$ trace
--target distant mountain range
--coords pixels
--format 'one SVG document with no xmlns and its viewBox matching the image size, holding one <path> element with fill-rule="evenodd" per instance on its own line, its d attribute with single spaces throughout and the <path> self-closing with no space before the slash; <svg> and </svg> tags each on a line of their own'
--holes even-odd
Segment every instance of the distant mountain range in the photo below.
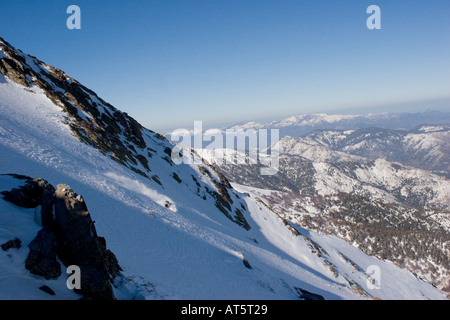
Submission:
<svg viewBox="0 0 450 320">
<path fill-rule="evenodd" d="M 450 112 L 430 111 L 417 113 L 379 113 L 363 115 L 350 115 L 328 114 L 321 113 L 319 114 L 302 114 L 297 116 L 293 116 L 282 120 L 263 123 L 251 122 L 245 122 L 226 127 L 230 129 L 258 129 L 262 128 L 269 129 L 280 129 L 280 137 L 288 136 L 295 137 L 300 137 L 315 130 L 350 130 L 363 129 L 373 127 L 387 129 L 409 130 L 419 126 L 428 124 L 435 125 L 450 125 Z"/>
</svg>

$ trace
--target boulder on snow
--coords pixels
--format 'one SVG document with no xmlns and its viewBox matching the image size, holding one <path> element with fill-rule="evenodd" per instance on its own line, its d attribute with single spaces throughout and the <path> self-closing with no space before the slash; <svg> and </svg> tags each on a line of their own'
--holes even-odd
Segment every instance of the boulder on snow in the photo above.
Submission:
<svg viewBox="0 0 450 320">
<path fill-rule="evenodd" d="M 57 253 L 62 262 L 67 266 L 72 265 L 76 265 L 80 268 L 81 276 L 81 289 L 76 289 L 76 291 L 85 296 L 95 299 L 115 299 L 110 281 L 120 274 L 121 269 L 115 256 L 112 252 L 106 249 L 106 242 L 104 238 L 98 236 L 95 227 L 83 198 L 82 196 L 75 193 L 69 186 L 61 184 L 57 186 L 55 206 L 55 228 L 58 241 L 57 248 Z"/>
<path fill-rule="evenodd" d="M 62 273 L 60 264 L 57 260 L 56 251 L 56 237 L 49 227 L 43 227 L 38 233 L 36 237 L 32 240 L 28 246 L 30 250 L 25 263 L 25 267 L 33 274 L 43 277 L 46 279 L 57 279 Z"/>
<path fill-rule="evenodd" d="M 300 288 L 296 287 L 294 287 L 294 288 L 301 299 L 308 300 L 325 300 L 324 297 L 318 294 L 315 294 Z"/>
<path fill-rule="evenodd" d="M 36 208 L 41 204 L 41 222 L 42 226 L 49 225 L 53 220 L 53 210 L 54 196 L 55 188 L 48 182 L 41 178 L 36 178 L 34 179 L 30 177 L 21 175 L 11 174 L 14 178 L 25 181 L 24 185 L 9 191 L 2 191 L 1 193 L 4 197 L 3 199 L 21 207 L 28 208 Z"/>
<path fill-rule="evenodd" d="M 1 247 L 3 251 L 7 251 L 12 248 L 16 248 L 17 249 L 21 248 L 21 240 L 17 238 L 10 240 L 1 245 Z"/>
</svg>

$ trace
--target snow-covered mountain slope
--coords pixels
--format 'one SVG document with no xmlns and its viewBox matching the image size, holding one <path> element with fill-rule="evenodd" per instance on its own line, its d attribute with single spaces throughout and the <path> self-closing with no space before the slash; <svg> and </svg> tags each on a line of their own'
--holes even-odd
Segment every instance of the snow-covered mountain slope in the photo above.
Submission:
<svg viewBox="0 0 450 320">
<path fill-rule="evenodd" d="M 309 150 L 305 149 L 305 145 L 324 149 L 335 156 L 336 161 L 345 161 L 350 157 L 359 156 L 357 157 L 372 159 L 383 158 L 389 161 L 399 162 L 418 168 L 435 171 L 448 177 L 450 173 L 449 167 L 450 151 L 450 127 L 446 125 L 423 125 L 410 130 L 394 130 L 378 128 L 368 128 L 356 130 L 318 130 L 310 133 L 300 138 L 283 137 L 281 145 L 286 145 L 285 153 L 307 156 Z"/>
<path fill-rule="evenodd" d="M 340 151 L 336 151 L 312 139 L 304 138 L 293 138 L 288 136 L 280 139 L 280 153 L 290 155 L 300 156 L 315 162 L 359 162 L 363 163 L 368 162 L 368 159 L 364 157 L 354 155 Z"/>
<path fill-rule="evenodd" d="M 336 236 L 354 245 L 368 254 L 391 261 L 398 265 L 404 267 L 448 292 L 450 287 L 450 271 L 448 267 L 450 260 L 449 234 L 450 228 L 449 213 L 431 209 L 413 208 L 397 204 L 393 205 L 383 202 L 346 194 L 322 196 L 303 195 L 293 192 L 286 192 L 261 189 L 236 185 L 239 189 L 244 190 L 263 200 L 274 211 L 289 222 L 315 232 Z"/>
<path fill-rule="evenodd" d="M 448 210 L 450 206 L 450 181 L 440 176 L 432 174 L 426 171 L 409 167 L 396 163 L 392 163 L 382 159 L 378 159 L 366 164 L 356 164 L 352 163 L 348 164 L 336 165 L 324 163 L 314 163 L 314 167 L 316 171 L 316 189 L 320 195 L 339 193 L 342 192 L 362 195 L 388 201 L 392 196 L 398 201 L 415 206 L 440 208 L 444 210 Z"/>
<path fill-rule="evenodd" d="M 339 152 L 329 151 L 321 147 L 311 149 L 307 146 L 305 150 L 305 157 L 298 155 L 281 154 L 279 158 L 279 170 L 275 175 L 262 177 L 259 173 L 260 167 L 256 164 L 249 163 L 238 165 L 224 163 L 220 161 L 215 162 L 224 174 L 232 181 L 244 185 L 264 188 L 269 190 L 290 191 L 308 195 L 331 195 L 341 193 L 353 194 L 391 203 L 403 203 L 411 206 L 437 208 L 448 211 L 450 204 L 450 181 L 446 178 L 428 171 L 381 159 L 372 160 L 365 158 L 358 162 L 358 157 L 350 155 L 344 156 Z M 309 160 L 315 158 L 316 155 L 319 161 Z M 240 153 L 240 158 L 245 158 L 244 154 Z M 209 153 L 212 162 L 214 161 Z M 331 161 L 321 161 L 327 159 Z"/>
<path fill-rule="evenodd" d="M 350 115 L 328 114 L 323 113 L 317 114 L 303 114 L 276 121 L 272 121 L 264 123 L 259 123 L 251 121 L 238 124 L 228 127 L 232 129 L 280 129 L 280 137 L 290 136 L 293 137 L 300 137 L 313 131 L 325 129 L 332 130 L 354 130 L 375 127 L 387 129 L 410 129 L 425 124 L 450 125 L 450 113 L 446 112 L 432 111 L 418 113 L 385 113 L 361 115 Z"/>
<path fill-rule="evenodd" d="M 355 247 L 334 237 L 316 234 L 289 224 L 256 198 L 233 188 L 225 177 L 207 163 L 175 165 L 169 156 L 173 145 L 160 135 L 144 128 L 131 118 L 106 103 L 93 93 L 62 72 L 17 50 L 0 38 L 0 173 L 14 173 L 43 178 L 55 185 L 64 183 L 83 196 L 99 235 L 105 237 L 109 248 L 116 255 L 123 270 L 123 276 L 115 282 L 115 296 L 122 299 L 142 298 L 153 299 L 299 299 L 298 288 L 321 295 L 326 299 L 362 299 L 374 297 L 385 299 L 444 299 L 446 295 L 411 273 L 392 264 L 367 255 Z M 44 284 L 54 289 L 56 299 L 75 299 L 80 297 L 64 287 L 65 278 L 46 280 L 30 275 L 24 267 L 28 244 L 40 228 L 35 222 L 33 210 L 23 209 L 0 199 L 0 244 L 18 236 L 23 243 L 22 248 L 0 251 L 0 299 L 45 299 L 54 297 L 35 289 Z M 370 289 L 367 284 L 369 265 L 379 268 L 381 289 Z M 4 175 L 0 177 L 0 192 L 20 185 L 20 181 Z"/>
<path fill-rule="evenodd" d="M 386 257 L 446 290 L 450 288 L 448 261 L 449 226 L 450 181 L 444 177 L 430 172 L 381 159 L 372 160 L 365 158 L 358 162 L 356 156 L 330 150 L 316 143 L 317 149 L 301 143 L 299 148 L 285 148 L 291 151 L 303 150 L 305 156 L 284 154 L 280 156 L 280 171 L 274 176 L 259 176 L 259 168 L 257 164 L 233 165 L 220 165 L 221 170 L 233 182 L 260 189 L 276 212 L 286 219 L 309 230 L 337 236 L 380 258 Z M 327 160 L 336 162 L 313 162 L 315 156 L 321 160 Z M 281 149 L 283 151 L 283 141 L 289 138 L 282 138 Z"/>
</svg>

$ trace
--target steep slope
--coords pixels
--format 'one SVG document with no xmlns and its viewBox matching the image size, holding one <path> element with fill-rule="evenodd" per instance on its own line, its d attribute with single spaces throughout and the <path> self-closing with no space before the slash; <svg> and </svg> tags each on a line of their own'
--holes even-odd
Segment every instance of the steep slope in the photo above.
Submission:
<svg viewBox="0 0 450 320">
<path fill-rule="evenodd" d="M 361 299 L 375 297 L 386 299 L 443 299 L 445 294 L 406 271 L 370 256 L 346 243 L 327 236 L 320 236 L 290 225 L 269 208 L 255 198 L 233 189 L 225 177 L 189 150 L 183 150 L 198 160 L 193 164 L 175 165 L 170 156 L 174 146 L 160 135 L 144 128 L 127 115 L 115 109 L 61 71 L 19 51 L 0 38 L 0 173 L 15 173 L 44 178 L 54 185 L 64 183 L 83 195 L 99 234 L 105 237 L 109 247 L 115 254 L 125 275 L 114 284 L 116 297 L 124 299 L 299 299 L 300 289 L 322 295 L 326 299 Z M 0 252 L 0 296 L 5 299 L 32 299 L 47 298 L 46 294 L 35 290 L 44 280 L 31 277 L 22 266 L 28 250 L 27 246 L 38 230 L 33 221 L 33 213 L 0 199 L 1 244 L 17 236 L 23 239 L 23 246 L 16 251 Z M 366 271 L 371 264 L 379 267 L 383 281 L 381 289 L 369 292 Z M 60 278 L 55 282 L 45 282 L 58 292 L 56 298 L 77 299 L 78 295 L 63 290 L 65 279 Z M 20 183 L 3 175 L 0 179 L 0 191 L 11 189 Z M 358 273 L 343 255 L 361 267 Z"/>
<path fill-rule="evenodd" d="M 292 192 L 273 191 L 241 186 L 234 186 L 243 189 L 260 198 L 282 217 L 291 223 L 316 232 L 336 236 L 354 245 L 368 254 L 382 259 L 391 261 L 413 272 L 422 278 L 430 281 L 440 288 L 448 292 L 450 288 L 450 271 L 447 267 L 450 263 L 450 221 L 448 217 L 449 213 L 431 209 L 413 208 L 399 204 L 395 205 L 354 195 L 344 194 L 322 196 L 302 195 Z"/>
</svg>

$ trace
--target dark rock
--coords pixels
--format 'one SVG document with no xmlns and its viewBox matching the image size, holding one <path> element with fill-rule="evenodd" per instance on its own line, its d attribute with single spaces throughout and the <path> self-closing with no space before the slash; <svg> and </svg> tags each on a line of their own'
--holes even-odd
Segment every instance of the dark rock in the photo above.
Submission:
<svg viewBox="0 0 450 320">
<path fill-rule="evenodd" d="M 27 180 L 31 179 L 31 177 L 24 175 L 22 175 L 13 173 L 11 174 L 1 174 L 4 175 L 10 176 L 18 180 Z"/>
<path fill-rule="evenodd" d="M 243 259 L 244 266 L 248 269 L 253 269 L 252 267 L 246 258 Z"/>
<path fill-rule="evenodd" d="M 121 275 L 122 268 L 120 266 L 116 257 L 113 252 L 106 248 L 106 242 L 105 238 L 101 237 L 98 237 L 98 240 L 101 247 L 101 250 L 103 254 L 103 258 L 106 269 L 113 279 Z"/>
<path fill-rule="evenodd" d="M 116 277 L 121 275 L 122 270 L 114 253 L 107 249 L 105 239 L 98 236 L 86 204 L 82 196 L 77 194 L 67 185 L 59 185 L 57 190 L 43 178 L 33 179 L 27 176 L 11 175 L 15 178 L 24 181 L 23 185 L 10 191 L 3 191 L 4 199 L 24 208 L 36 208 L 40 206 L 40 218 L 43 227 L 28 246 L 30 251 L 25 262 L 25 267 L 33 274 L 49 279 L 58 278 L 62 273 L 58 257 L 65 266 L 77 265 L 80 269 L 81 277 L 81 288 L 75 291 L 90 299 L 101 299 L 108 300 L 115 299 L 111 284 Z M 20 239 L 15 239 L 2 245 L 2 249 L 7 250 L 13 247 L 20 247 Z"/>
<path fill-rule="evenodd" d="M 24 70 L 23 66 L 18 61 L 7 58 L 0 60 L 0 73 L 1 73 L 8 77 L 13 81 L 26 87 L 28 87 L 30 84 L 26 76 L 26 70 Z"/>
<path fill-rule="evenodd" d="M 31 197 L 25 190 L 15 188 L 10 191 L 2 191 L 1 193 L 4 197 L 3 199 L 16 205 L 25 208 L 36 208 L 39 204 L 36 200 Z"/>
<path fill-rule="evenodd" d="M 52 296 L 56 295 L 54 291 L 49 287 L 45 285 L 44 285 L 40 287 L 39 288 L 39 289 L 49 294 L 50 295 L 54 295 Z"/>
<path fill-rule="evenodd" d="M 294 288 L 301 299 L 308 300 L 325 300 L 323 296 L 316 294 L 310 292 L 297 287 L 294 287 Z"/>
<path fill-rule="evenodd" d="M 5 243 L 1 245 L 2 250 L 5 251 L 6 251 L 12 248 L 20 249 L 21 247 L 21 240 L 17 238 L 13 239 L 15 240 L 10 240 Z"/>
<path fill-rule="evenodd" d="M 236 210 L 233 218 L 232 213 L 232 207 L 233 201 L 227 189 L 233 189 L 230 183 L 224 175 L 216 168 L 203 160 L 203 164 L 205 164 L 209 169 L 205 167 L 200 166 L 199 171 L 203 174 L 208 176 L 215 187 L 217 191 L 206 189 L 206 190 L 216 201 L 216 207 L 229 219 L 247 230 L 251 230 L 251 227 L 242 213 L 239 209 Z M 217 182 L 210 172 L 210 170 L 214 172 L 219 178 L 220 182 Z"/>
<path fill-rule="evenodd" d="M 40 195 L 41 205 L 41 222 L 42 226 L 51 226 L 54 220 L 53 217 L 53 211 L 55 199 L 55 188 L 50 184 L 46 181 L 42 179 L 38 179 L 36 182 L 38 186 L 41 191 Z"/>
<path fill-rule="evenodd" d="M 4 200 L 8 201 L 18 206 L 26 208 L 35 208 L 41 205 L 41 223 L 43 227 L 51 224 L 53 220 L 53 206 L 55 198 L 54 194 L 55 188 L 47 181 L 41 178 L 32 179 L 31 177 L 16 175 L 10 175 L 17 179 L 24 180 L 25 184 L 19 188 L 15 188 L 10 191 L 2 191 L 1 194 L 4 195 Z"/>
<path fill-rule="evenodd" d="M 56 237 L 49 227 L 43 227 L 38 233 L 38 234 L 28 246 L 30 250 L 25 263 L 25 267 L 33 274 L 43 277 L 46 279 L 57 279 L 61 274 L 61 266 L 57 260 L 56 251 Z"/>
<path fill-rule="evenodd" d="M 81 289 L 74 289 L 82 295 L 96 299 L 108 300 L 115 299 L 110 281 L 120 274 L 121 269 L 116 258 L 112 252 L 106 249 L 106 242 L 104 238 L 98 236 L 95 227 L 83 198 L 77 194 L 67 185 L 58 185 L 56 190 L 55 213 L 55 227 L 58 240 L 57 253 L 62 262 L 67 266 L 72 265 L 76 265 L 80 268 L 81 276 Z"/>
</svg>

